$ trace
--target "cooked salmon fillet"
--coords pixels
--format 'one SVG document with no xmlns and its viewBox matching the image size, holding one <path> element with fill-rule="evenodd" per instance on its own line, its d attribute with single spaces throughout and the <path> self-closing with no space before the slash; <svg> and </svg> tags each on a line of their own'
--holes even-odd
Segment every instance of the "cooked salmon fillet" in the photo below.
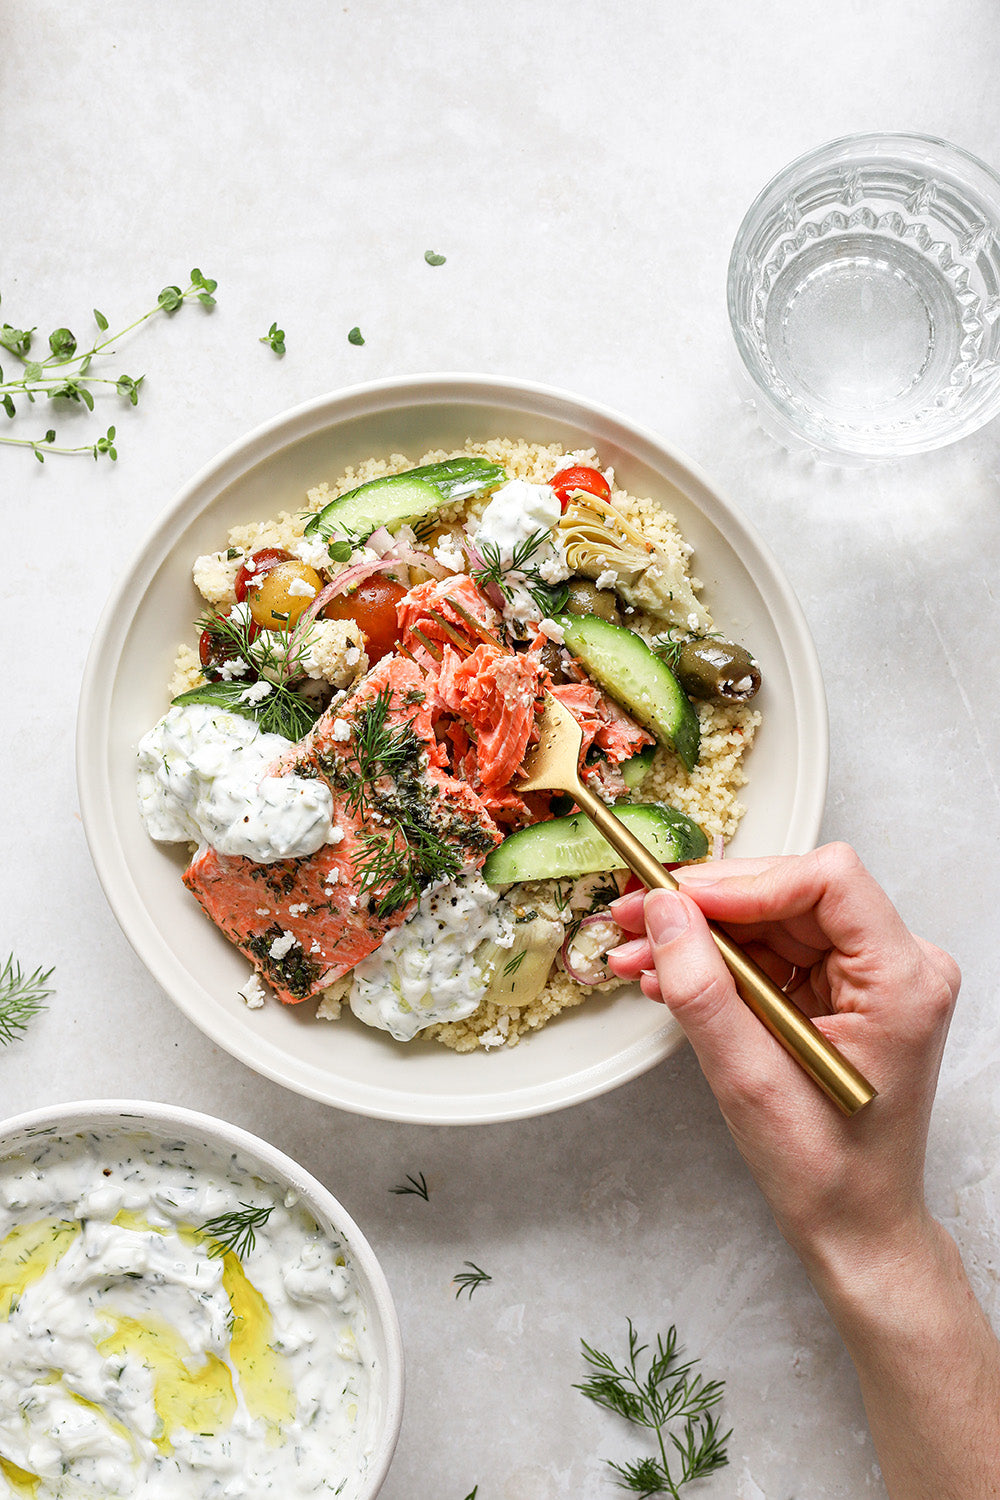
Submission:
<svg viewBox="0 0 1000 1500">
<path fill-rule="evenodd" d="M 244 954 L 283 1001 L 294 1004 L 317 993 L 379 947 L 385 935 L 415 910 L 418 889 L 436 877 L 422 860 L 425 847 L 448 860 L 451 871 L 479 867 L 502 836 L 478 794 L 446 770 L 446 750 L 434 734 L 433 701 L 419 667 L 404 658 L 393 656 L 382 659 L 348 697 L 322 715 L 308 736 L 286 753 L 269 774 L 320 777 L 331 788 L 338 839 L 305 858 L 261 864 L 208 849 L 198 854 L 182 877 L 210 917 Z M 371 754 L 373 746 L 384 750 L 383 758 Z"/>
</svg>

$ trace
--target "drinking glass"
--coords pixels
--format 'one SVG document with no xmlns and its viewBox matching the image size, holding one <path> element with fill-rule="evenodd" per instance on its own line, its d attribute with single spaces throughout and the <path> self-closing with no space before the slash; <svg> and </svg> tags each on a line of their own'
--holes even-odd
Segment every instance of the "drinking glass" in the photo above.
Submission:
<svg viewBox="0 0 1000 1500">
<path fill-rule="evenodd" d="M 940 447 L 975 431 L 1000 411 L 1000 176 L 963 149 L 926 135 L 866 135 L 842 138 L 800 157 L 775 177 L 753 202 L 736 236 L 729 267 L 727 304 L 736 344 L 763 425 L 780 437 L 800 438 L 821 456 L 848 462 L 899 456 Z"/>
</svg>

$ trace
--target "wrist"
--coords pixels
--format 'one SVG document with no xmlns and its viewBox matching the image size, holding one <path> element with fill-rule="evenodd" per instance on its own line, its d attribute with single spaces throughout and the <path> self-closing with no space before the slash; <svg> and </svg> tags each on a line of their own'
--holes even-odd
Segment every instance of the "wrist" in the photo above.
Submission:
<svg viewBox="0 0 1000 1500">
<path fill-rule="evenodd" d="M 892 1233 L 863 1239 L 844 1236 L 800 1250 L 809 1277 L 849 1348 L 923 1320 L 934 1321 L 943 1305 L 967 1293 L 967 1284 L 958 1249 L 952 1237 L 923 1207 L 911 1220 L 894 1227 Z"/>
</svg>

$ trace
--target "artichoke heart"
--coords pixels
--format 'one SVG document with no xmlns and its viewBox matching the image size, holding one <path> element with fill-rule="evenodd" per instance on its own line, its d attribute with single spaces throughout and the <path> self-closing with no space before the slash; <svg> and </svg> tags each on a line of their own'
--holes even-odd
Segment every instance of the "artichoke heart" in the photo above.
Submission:
<svg viewBox="0 0 1000 1500">
<path fill-rule="evenodd" d="M 695 595 L 681 561 L 652 545 L 612 502 L 577 491 L 558 523 L 566 550 L 567 562 L 574 572 L 596 580 L 610 572 L 615 575 L 615 590 L 626 603 L 691 631 L 711 629 L 711 618 Z"/>
</svg>

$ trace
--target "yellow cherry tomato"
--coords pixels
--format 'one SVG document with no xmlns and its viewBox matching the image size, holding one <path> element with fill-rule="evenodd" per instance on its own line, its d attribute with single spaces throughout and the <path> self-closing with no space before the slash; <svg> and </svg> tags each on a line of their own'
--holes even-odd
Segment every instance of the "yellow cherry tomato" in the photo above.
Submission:
<svg viewBox="0 0 1000 1500">
<path fill-rule="evenodd" d="M 295 625 L 304 611 L 324 585 L 319 573 L 309 565 L 297 559 L 292 558 L 274 564 L 264 575 L 256 586 L 247 589 L 246 598 L 253 620 L 264 629 L 287 630 Z"/>
</svg>

